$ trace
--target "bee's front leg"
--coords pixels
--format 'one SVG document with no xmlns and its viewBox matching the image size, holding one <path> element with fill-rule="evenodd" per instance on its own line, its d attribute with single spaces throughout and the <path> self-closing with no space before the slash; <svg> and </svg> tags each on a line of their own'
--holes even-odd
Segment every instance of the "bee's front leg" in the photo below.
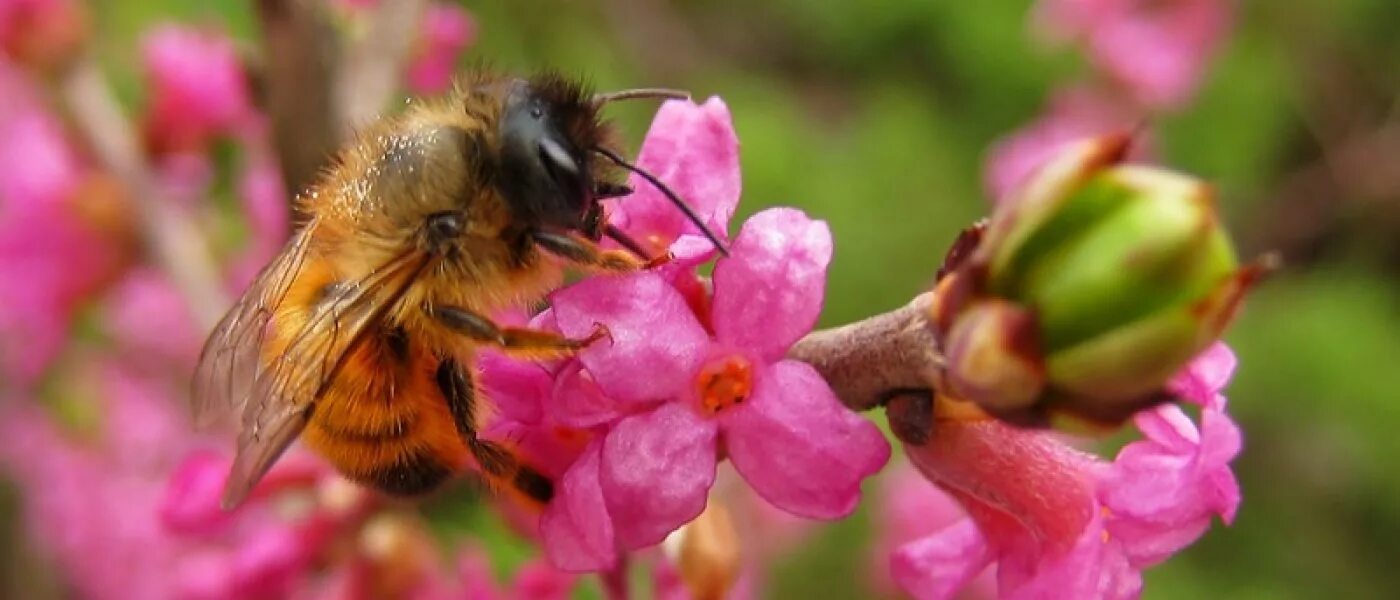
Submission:
<svg viewBox="0 0 1400 600">
<path fill-rule="evenodd" d="M 597 243 L 577 234 L 546 231 L 535 231 L 530 236 L 538 246 L 548 252 L 591 270 L 614 272 L 629 272 L 648 268 L 669 260 L 669 255 L 647 261 L 639 258 L 631 252 L 625 250 L 605 249 L 599 247 Z"/>
<path fill-rule="evenodd" d="M 566 356 L 598 340 L 610 335 L 605 326 L 598 324 L 590 335 L 581 339 L 574 339 L 552 332 L 528 328 L 499 326 L 486 316 L 464 308 L 448 306 L 429 306 L 424 309 L 428 316 L 452 330 L 480 343 L 499 347 L 509 355 L 538 358 L 552 358 Z"/>
</svg>

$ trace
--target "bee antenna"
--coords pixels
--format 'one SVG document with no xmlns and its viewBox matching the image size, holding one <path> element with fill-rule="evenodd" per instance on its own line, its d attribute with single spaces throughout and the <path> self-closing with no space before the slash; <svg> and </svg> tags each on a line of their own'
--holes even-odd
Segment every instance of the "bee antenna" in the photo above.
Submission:
<svg viewBox="0 0 1400 600">
<path fill-rule="evenodd" d="M 606 148 L 595 146 L 592 151 L 606 158 L 618 166 L 640 176 L 660 191 L 679 209 L 683 212 L 690 221 L 698 227 L 721 254 L 727 257 L 729 253 L 727 248 L 721 240 L 702 220 L 692 207 L 687 204 L 671 189 L 650 173 L 628 162 L 617 154 Z"/>
<path fill-rule="evenodd" d="M 592 96 L 591 103 L 595 108 L 600 107 L 611 102 L 622 100 L 655 98 L 664 99 L 675 99 L 686 100 L 690 99 L 689 91 L 663 88 L 637 88 L 610 92 L 598 93 Z"/>
</svg>

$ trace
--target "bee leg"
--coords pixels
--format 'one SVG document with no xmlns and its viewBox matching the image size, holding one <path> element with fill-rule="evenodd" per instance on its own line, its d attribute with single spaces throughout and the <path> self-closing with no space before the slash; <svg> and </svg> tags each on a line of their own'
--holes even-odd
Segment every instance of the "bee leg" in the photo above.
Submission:
<svg viewBox="0 0 1400 600">
<path fill-rule="evenodd" d="M 501 327 L 485 316 L 464 308 L 445 306 L 433 306 L 426 309 L 430 316 L 450 329 L 478 342 L 499 347 L 509 355 L 540 358 L 551 358 L 569 355 L 590 344 L 610 335 L 605 326 L 598 324 L 590 335 L 581 339 L 569 338 L 554 332 L 518 327 Z"/>
<path fill-rule="evenodd" d="M 544 231 L 537 231 L 532 234 L 532 238 L 538 246 L 550 253 L 592 270 L 614 272 L 629 272 L 643 269 L 651 266 L 654 261 L 645 261 L 624 250 L 606 250 L 599 247 L 595 242 L 576 235 Z"/>
<path fill-rule="evenodd" d="M 470 370 L 449 357 L 440 363 L 436 376 L 439 388 L 448 405 L 459 434 L 486 477 L 492 481 L 510 487 L 530 500 L 541 504 L 549 502 L 553 496 L 553 483 L 539 471 L 525 464 L 508 448 L 499 443 L 481 438 L 477 428 L 477 389 Z"/>
</svg>

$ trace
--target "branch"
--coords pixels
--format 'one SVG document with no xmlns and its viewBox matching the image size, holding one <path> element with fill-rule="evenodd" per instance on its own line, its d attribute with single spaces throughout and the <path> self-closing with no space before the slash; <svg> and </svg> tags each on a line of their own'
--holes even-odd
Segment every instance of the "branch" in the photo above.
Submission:
<svg viewBox="0 0 1400 600">
<path fill-rule="evenodd" d="M 347 48 L 341 66 L 341 73 L 335 91 L 340 123 L 343 128 L 356 127 L 375 119 L 399 87 L 406 62 L 426 7 L 426 0 L 397 0 L 390 2 L 380 2 L 370 20 L 368 29 Z"/>
<path fill-rule="evenodd" d="M 426 5 L 426 0 L 400 0 L 380 2 L 366 21 L 369 28 L 345 43 L 324 3 L 313 0 L 258 0 L 257 7 L 262 29 L 263 78 L 263 105 L 271 117 L 275 144 L 288 190 L 296 194 L 314 184 L 339 147 L 353 132 L 352 128 L 374 119 L 395 93 Z"/>
<path fill-rule="evenodd" d="M 936 338 L 925 317 L 934 296 L 929 292 L 920 295 L 903 307 L 844 326 L 814 332 L 801 339 L 788 353 L 789 357 L 811 364 L 831 386 L 843 403 L 852 410 L 863 411 L 882 405 L 893 393 L 916 390 L 928 390 L 938 378 L 943 365 L 943 358 L 936 350 Z"/>
<path fill-rule="evenodd" d="M 62 93 L 71 114 L 99 161 L 125 184 L 137 213 L 145 246 L 152 252 L 157 263 L 168 274 L 187 300 L 200 326 L 211 330 L 229 301 L 220 284 L 217 270 L 201 233 L 190 220 L 180 215 L 154 182 L 132 129 L 103 76 L 92 59 L 82 59 L 73 67 L 62 82 Z"/>
<path fill-rule="evenodd" d="M 275 148 L 288 190 L 295 195 L 314 183 L 324 165 L 341 142 L 341 129 L 337 119 L 332 92 L 338 53 L 335 32 L 321 3 L 308 0 L 258 0 L 257 10 L 262 29 L 262 103 L 271 118 Z"/>
</svg>

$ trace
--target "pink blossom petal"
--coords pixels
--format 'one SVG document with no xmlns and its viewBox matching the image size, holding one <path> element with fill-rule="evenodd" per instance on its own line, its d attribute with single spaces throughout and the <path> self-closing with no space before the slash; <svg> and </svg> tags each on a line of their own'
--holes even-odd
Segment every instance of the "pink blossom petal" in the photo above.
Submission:
<svg viewBox="0 0 1400 600">
<path fill-rule="evenodd" d="M 227 479 L 231 461 L 226 457 L 208 452 L 199 452 L 189 455 L 172 475 L 159 510 L 160 517 L 165 526 L 173 531 L 184 533 L 209 534 L 223 530 L 231 521 L 234 513 L 224 510 L 221 505 L 222 489 Z"/>
<path fill-rule="evenodd" d="M 811 220 L 799 210 L 788 208 L 772 208 L 756 214 L 745 223 L 728 257 L 719 261 L 714 272 L 714 305 L 712 316 L 716 337 L 720 341 L 757 354 L 769 362 L 780 359 L 792 344 L 813 328 L 822 307 L 827 269 L 832 253 L 832 237 L 825 222 Z"/>
<path fill-rule="evenodd" d="M 853 511 L 859 498 L 861 480 L 877 472 L 889 460 L 890 448 L 877 426 L 842 406 L 826 382 L 808 364 L 783 359 L 757 375 L 752 397 L 743 404 L 720 413 L 725 444 L 735 468 L 766 501 L 801 517 L 832 519 L 844 516 Z"/>
<path fill-rule="evenodd" d="M 1238 485 L 1228 465 L 1240 449 L 1239 431 L 1225 414 L 1203 408 L 1203 431 L 1198 435 L 1193 425 L 1187 434 L 1163 439 L 1156 430 L 1146 429 L 1147 439 L 1127 445 L 1104 473 L 1099 494 L 1101 501 L 1113 513 L 1108 525 L 1110 533 L 1121 541 L 1134 564 L 1140 568 L 1159 562 L 1195 541 L 1208 528 L 1211 514 L 1219 515 L 1227 522 L 1232 521 L 1239 502 Z M 1153 411 L 1160 419 L 1180 421 L 1186 418 L 1179 408 L 1168 406 Z"/>
<path fill-rule="evenodd" d="M 1227 386 L 1237 365 L 1237 359 L 1228 346 L 1221 342 L 1217 342 L 1197 356 L 1185 369 L 1168 383 L 1168 389 L 1175 394 L 1198 405 L 1205 406 L 1216 402 L 1218 394 Z"/>
<path fill-rule="evenodd" d="M 643 143 L 637 163 L 670 187 L 695 210 L 705 223 L 719 235 L 724 236 L 739 199 L 741 186 L 738 143 L 727 106 L 719 97 L 712 97 L 703 104 L 677 100 L 668 101 L 661 106 Z M 636 192 L 619 201 L 612 217 L 614 223 L 645 243 L 661 242 L 664 247 L 684 234 L 701 234 L 662 193 L 644 179 L 634 175 L 628 183 Z"/>
<path fill-rule="evenodd" d="M 309 565 L 311 549 L 303 535 L 296 529 L 280 525 L 269 525 L 256 532 L 249 538 L 244 540 L 232 558 L 231 570 L 235 587 L 242 597 L 264 597 L 285 595 Z"/>
<path fill-rule="evenodd" d="M 450 85 L 460 54 L 474 42 L 477 34 L 477 25 L 468 12 L 458 5 L 446 3 L 431 3 L 425 12 L 415 54 L 408 67 L 407 79 L 408 87 L 416 93 L 439 93 L 445 91 Z"/>
<path fill-rule="evenodd" d="M 1090 598 L 1106 600 L 1124 600 L 1137 598 L 1141 594 L 1142 582 L 1140 572 L 1129 564 L 1127 557 L 1104 536 L 1103 519 L 1096 516 L 1086 526 L 1068 553 L 1048 556 L 1039 553 L 1017 552 L 1004 556 L 998 565 L 998 595 L 1003 598 L 1019 599 L 1062 598 Z"/>
<path fill-rule="evenodd" d="M 525 564 L 516 572 L 512 597 L 518 600 L 565 600 L 571 597 L 571 593 L 576 585 L 577 576 L 562 572 L 543 562 L 536 560 Z"/>
<path fill-rule="evenodd" d="M 523 423 L 538 423 L 543 417 L 542 404 L 551 397 L 554 384 L 548 370 L 542 365 L 529 361 L 516 359 L 494 352 L 482 352 L 478 360 L 481 386 L 501 417 Z"/>
<path fill-rule="evenodd" d="M 1084 138 L 1134 128 L 1143 121 L 1140 109 L 1127 105 L 1108 91 L 1082 85 L 1058 91 L 1052 96 L 1042 114 L 1037 120 L 996 141 L 986 158 L 985 177 L 986 189 L 995 203 L 1010 199 L 1028 178 L 1066 145 Z M 1150 142 L 1138 142 L 1132 149 L 1133 158 L 1141 158 L 1150 154 Z"/>
<path fill-rule="evenodd" d="M 601 323 L 611 335 L 580 351 L 579 359 L 606 393 L 617 400 L 634 404 L 664 400 L 685 388 L 711 341 L 682 296 L 661 277 L 648 271 L 625 276 L 590 278 L 556 293 L 553 299 L 554 314 L 563 334 L 576 338 L 588 337 Z"/>
<path fill-rule="evenodd" d="M 556 380 L 553 392 L 552 415 L 560 424 L 580 428 L 588 428 L 613 422 L 626 415 L 630 407 L 606 396 L 591 374 L 582 368 L 582 364 L 576 360 L 562 368 Z"/>
<path fill-rule="evenodd" d="M 918 600 L 942 600 L 954 598 L 982 571 L 991 563 L 994 555 L 973 521 L 965 519 L 935 534 L 899 547 L 892 555 L 891 574 L 900 587 Z"/>
<path fill-rule="evenodd" d="M 588 572 L 611 568 L 617 560 L 612 520 L 608 513 L 599 477 L 602 439 L 592 442 L 559 482 L 555 497 L 546 508 L 540 519 L 540 531 L 548 558 L 557 568 L 572 572 Z"/>
<path fill-rule="evenodd" d="M 1002 515 L 1006 515 L 1054 554 L 1069 551 L 1094 514 L 1094 460 L 1063 443 L 1051 433 L 1021 429 L 993 420 L 949 423 L 938 427 L 929 443 L 923 446 L 905 446 L 912 463 L 928 478 L 946 490 L 958 491 Z M 965 510 L 975 508 L 964 501 Z"/>
<path fill-rule="evenodd" d="M 201 147 L 211 136 L 239 134 L 253 114 L 251 96 L 241 63 L 231 40 L 217 31 L 201 30 L 175 25 L 163 25 L 148 33 L 142 43 L 142 58 L 152 92 L 147 114 L 148 124 L 157 145 L 164 150 Z"/>
<path fill-rule="evenodd" d="M 609 512 L 613 516 L 617 539 L 625 548 L 641 548 L 659 543 L 670 533 L 699 515 L 706 505 L 708 491 L 715 479 L 717 426 L 713 421 L 701 418 L 690 407 L 678 402 L 670 402 L 650 412 L 626 418 L 615 425 L 608 434 L 602 452 L 601 481 Z"/>
<path fill-rule="evenodd" d="M 115 339 L 124 351 L 140 361 L 165 361 L 155 363 L 167 367 L 171 365 L 192 364 L 199 351 L 201 342 L 194 317 L 185 299 L 173 285 L 153 269 L 139 269 L 128 274 L 115 290 L 105 309 L 107 322 Z"/>
</svg>

